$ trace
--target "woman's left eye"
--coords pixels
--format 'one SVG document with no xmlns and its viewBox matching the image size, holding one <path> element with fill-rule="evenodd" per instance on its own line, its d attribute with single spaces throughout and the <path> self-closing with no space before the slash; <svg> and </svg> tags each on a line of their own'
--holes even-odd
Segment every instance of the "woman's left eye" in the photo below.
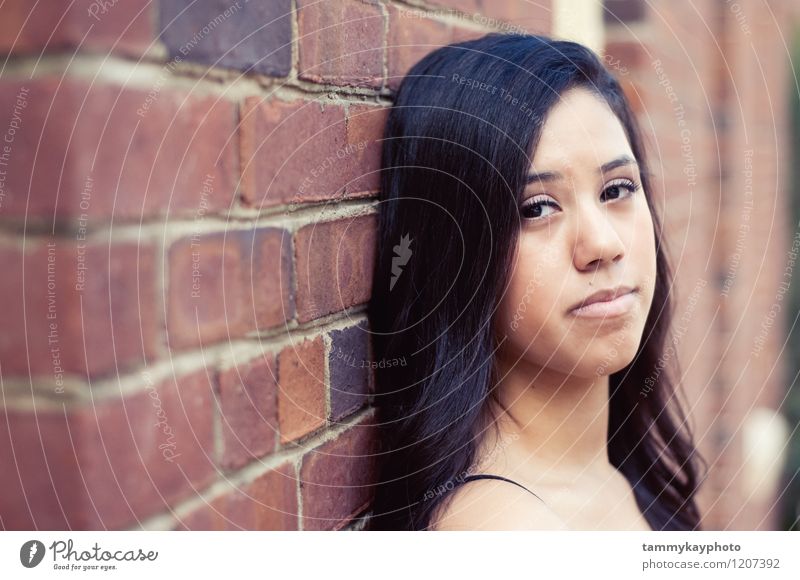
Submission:
<svg viewBox="0 0 800 580">
<path fill-rule="evenodd" d="M 621 179 L 611 183 L 605 188 L 603 193 L 612 192 L 613 197 L 610 199 L 619 199 L 624 196 L 620 190 L 624 190 L 628 192 L 627 196 L 629 197 L 639 190 L 641 184 L 637 182 L 634 182 L 628 179 Z"/>
</svg>

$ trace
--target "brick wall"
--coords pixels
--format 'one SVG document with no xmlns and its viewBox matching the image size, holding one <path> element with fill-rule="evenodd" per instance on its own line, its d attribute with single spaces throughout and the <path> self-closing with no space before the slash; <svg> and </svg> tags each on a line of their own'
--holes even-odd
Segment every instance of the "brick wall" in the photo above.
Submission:
<svg viewBox="0 0 800 580">
<path fill-rule="evenodd" d="M 691 7 L 676 3 L 616 0 L 607 3 L 613 11 L 607 15 L 607 61 L 630 91 L 649 142 L 652 160 L 670 255 L 676 270 L 676 326 L 685 328 L 675 345 L 699 449 L 710 463 L 710 474 L 699 499 L 705 528 L 723 530 L 776 529 L 781 519 L 783 480 L 767 494 L 755 494 L 746 482 L 754 469 L 745 454 L 744 433 L 754 412 L 781 409 L 790 379 L 785 375 L 787 323 L 795 314 L 783 309 L 770 324 L 777 303 L 780 308 L 780 284 L 792 280 L 784 277 L 797 224 L 791 221 L 789 128 L 790 54 L 792 24 L 800 23 L 800 12 L 787 1 L 694 2 Z"/>
<path fill-rule="evenodd" d="M 0 434 L 0 522 L 2 529 L 359 529 L 368 511 L 375 445 L 366 314 L 374 249 L 380 137 L 387 107 L 406 69 L 434 47 L 497 30 L 550 31 L 550 2 L 459 0 L 417 2 L 338 0 L 57 1 L 37 4 L 8 0 L 0 8 L 0 48 L 6 56 L 0 78 L 0 256 L 5 267 L 0 282 L 0 372 L 3 394 Z"/>
<path fill-rule="evenodd" d="M 381 132 L 386 109 L 406 69 L 434 47 L 497 30 L 551 31 L 551 3 L 522 0 L 337 0 L 57 1 L 37 4 L 8 0 L 0 8 L 0 48 L 7 57 L 0 72 L 0 259 L 6 267 L 0 281 L 0 375 L 3 395 L 0 427 L 0 529 L 360 529 L 368 513 L 374 444 L 369 339 L 365 308 L 370 292 Z M 793 231 L 787 216 L 787 38 L 799 13 L 788 0 L 699 1 L 689 9 L 668 2 L 607 1 L 605 60 L 628 89 L 648 137 L 673 263 L 676 267 L 676 322 L 690 328 L 677 345 L 698 444 L 712 469 L 700 502 L 710 529 L 774 528 L 776 497 L 752 498 L 745 483 L 742 430 L 754 407 L 779 408 L 785 387 L 780 319 L 754 350 L 783 274 Z"/>
</svg>

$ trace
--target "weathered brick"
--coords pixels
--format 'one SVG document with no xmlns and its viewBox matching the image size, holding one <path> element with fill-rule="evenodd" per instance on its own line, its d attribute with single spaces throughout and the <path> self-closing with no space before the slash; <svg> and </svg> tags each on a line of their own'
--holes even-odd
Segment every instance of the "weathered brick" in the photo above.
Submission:
<svg viewBox="0 0 800 580">
<path fill-rule="evenodd" d="M 374 263 L 377 225 L 375 213 L 352 218 L 313 224 L 301 228 L 295 235 L 295 245 L 297 317 L 301 323 L 363 303 L 367 302 L 371 294 Z"/>
<path fill-rule="evenodd" d="M 471 15 L 480 10 L 482 4 L 482 0 L 432 0 L 428 3 L 435 6 L 440 6 L 449 8 L 455 11 L 459 11 L 464 18 L 469 18 Z M 512 2 L 515 0 L 509 0 Z"/>
<path fill-rule="evenodd" d="M 625 73 L 638 69 L 643 66 L 648 66 L 648 62 L 647 47 L 640 42 L 632 40 L 628 41 L 619 41 L 606 43 L 603 58 L 605 66 L 611 71 L 624 76 Z"/>
<path fill-rule="evenodd" d="M 368 326 L 366 321 L 355 326 L 342 330 L 336 330 L 329 332 L 332 344 L 329 356 L 331 403 L 331 421 L 336 422 L 362 407 L 366 403 L 369 390 L 369 374 L 372 372 L 368 349 Z"/>
<path fill-rule="evenodd" d="M 481 0 L 481 7 L 473 17 L 473 21 L 478 24 L 495 27 L 501 30 L 510 32 L 520 30 L 537 34 L 549 34 L 552 29 L 553 8 L 551 0 L 539 0 L 532 2 L 525 0 L 516 0 L 504 2 L 494 2 L 490 0 Z M 496 19 L 502 21 L 510 26 L 495 22 Z"/>
<path fill-rule="evenodd" d="M 224 468 L 238 468 L 274 450 L 278 426 L 277 415 L 277 393 L 275 356 L 266 352 L 264 355 L 233 368 L 221 372 L 219 376 L 219 387 L 222 416 L 222 425 L 224 449 L 221 463 Z"/>
<path fill-rule="evenodd" d="M 170 346 L 177 348 L 217 342 L 227 336 L 236 336 L 243 332 L 243 310 L 245 306 L 241 301 L 242 263 L 241 247 L 235 236 L 228 238 L 225 233 L 215 233 L 181 239 L 173 244 L 169 251 L 169 281 L 167 313 L 167 332 Z"/>
<path fill-rule="evenodd" d="M 151 382 L 143 377 L 143 383 L 149 388 L 123 398 L 95 399 L 94 405 L 63 410 L 40 410 L 36 412 L 9 409 L 0 416 L 0 461 L 13 469 L 4 469 L 0 499 L 0 512 L 5 529 L 120 529 L 163 510 L 209 483 L 214 476 L 212 429 L 213 397 L 204 371 L 173 380 Z"/>
<path fill-rule="evenodd" d="M 87 241 L 74 238 L 29 237 L 25 243 L 25 252 L 11 240 L 5 239 L 0 247 L 0 261 L 19 275 L 4 276 L 0 281 L 0 300 L 14 307 L 0 308 L 0 362 L 4 375 L 38 375 L 59 385 L 69 373 L 86 378 L 121 372 L 155 358 L 161 341 L 159 311 L 151 307 L 156 301 L 155 248 L 145 243 Z"/>
<path fill-rule="evenodd" d="M 384 52 L 383 39 L 383 18 L 379 4 L 375 2 L 368 3 L 357 0 L 341 0 L 334 2 L 320 2 L 316 0 L 298 0 L 299 62 L 299 77 L 313 82 L 378 88 L 382 85 Z"/>
<path fill-rule="evenodd" d="M 292 464 L 286 463 L 260 476 L 255 480 L 209 502 L 186 516 L 175 529 L 204 530 L 239 530 L 290 531 L 298 529 L 298 517 L 297 496 L 298 480 L 295 468 Z"/>
<path fill-rule="evenodd" d="M 278 398 L 281 439 L 282 444 L 302 437 L 325 425 L 327 412 L 326 407 L 324 345 L 321 335 L 313 339 L 293 343 L 282 350 L 278 360 L 279 394 Z"/>
<path fill-rule="evenodd" d="M 455 43 L 462 42 L 483 37 L 488 31 L 484 29 L 475 29 L 454 25 L 452 29 L 452 37 L 451 42 Z"/>
<path fill-rule="evenodd" d="M 169 250 L 169 285 L 167 315 L 168 343 L 176 348 L 212 343 L 228 338 L 239 337 L 250 331 L 276 326 L 293 317 L 293 306 L 290 293 L 291 279 L 291 237 L 283 230 L 276 228 L 256 228 L 248 230 L 238 230 L 189 236 L 176 241 Z"/>
<path fill-rule="evenodd" d="M 20 110 L 21 125 L 10 145 L 10 162 L 5 184 L 6 195 L 0 208 L 0 217 L 38 219 L 45 221 L 114 216 L 118 220 L 140 220 L 144 216 L 162 214 L 195 216 L 199 214 L 227 209 L 234 198 L 238 169 L 235 138 L 236 117 L 234 103 L 212 96 L 200 96 L 154 83 L 152 90 L 118 86 L 69 78 L 47 77 L 29 81 L 11 80 L 0 82 L 0 126 L 8 126 L 14 118 L 14 108 L 21 90 L 27 88 L 26 104 Z M 83 195 L 91 188 L 88 201 Z"/>
<path fill-rule="evenodd" d="M 291 290 L 292 280 L 292 237 L 287 231 L 277 228 L 259 228 L 239 233 L 243 251 L 245 273 L 244 277 L 243 300 L 249 306 L 245 315 L 245 327 L 247 331 L 268 329 L 283 324 L 294 317 L 294 304 Z"/>
<path fill-rule="evenodd" d="M 337 197 L 360 197 L 378 191 L 381 146 L 388 110 L 384 107 L 352 105 L 345 120 L 344 109 L 335 105 L 324 105 L 311 101 L 286 102 L 277 99 L 265 100 L 255 97 L 247 100 L 242 113 L 242 165 L 244 198 L 247 203 L 259 206 L 327 200 Z"/>
<path fill-rule="evenodd" d="M 449 25 L 441 21 L 422 17 L 423 13 L 416 9 L 410 10 L 389 4 L 389 17 L 388 54 L 387 59 L 388 69 L 387 86 L 394 90 L 398 88 L 403 78 L 411 67 L 427 54 L 441 46 L 449 44 L 452 40 L 452 31 Z"/>
<path fill-rule="evenodd" d="M 643 0 L 607 0 L 603 11 L 604 23 L 612 25 L 619 25 L 624 23 L 641 21 L 645 19 L 648 11 L 648 4 Z"/>
<path fill-rule="evenodd" d="M 373 484 L 376 479 L 376 439 L 377 435 L 373 423 L 367 422 L 353 426 L 333 440 L 308 453 L 303 459 L 301 470 L 301 489 L 303 509 L 303 530 L 326 530 L 339 529 L 347 524 L 353 517 L 367 508 L 374 496 Z"/>
<path fill-rule="evenodd" d="M 43 52 L 72 51 L 79 46 L 82 51 L 103 52 L 113 52 L 138 56 L 144 53 L 153 40 L 152 3 L 148 0 L 127 0 L 114 3 L 102 0 L 51 0 L 47 2 L 30 2 L 22 0 L 7 0 L 0 5 L 0 53 L 37 55 Z"/>
<path fill-rule="evenodd" d="M 526 0 L 507 0 L 500 2 L 493 0 L 431 0 L 430 4 L 441 6 L 460 11 L 463 15 L 464 20 L 474 24 L 510 32 L 521 30 L 532 33 L 549 34 L 552 28 L 552 1 L 546 0 L 533 2 Z"/>
<path fill-rule="evenodd" d="M 247 98 L 243 108 L 241 126 L 242 152 L 242 187 L 245 201 L 257 207 L 265 207 L 284 203 L 327 200 L 343 193 L 350 167 L 347 162 L 347 140 L 343 107 L 302 100 L 287 102 L 276 99 L 264 100 L 258 97 Z"/>
<path fill-rule="evenodd" d="M 171 57 L 214 66 L 230 68 L 280 77 L 288 75 L 291 65 L 291 26 L 292 12 L 290 0 L 273 0 L 269 2 L 250 2 L 242 0 L 163 0 L 159 2 L 160 10 L 160 37 L 168 49 Z"/>
<path fill-rule="evenodd" d="M 73 441 L 79 437 L 75 431 L 74 419 L 63 412 L 40 409 L 35 412 L 4 409 L 0 416 L 0 462 L 4 467 L 0 472 L 0 528 L 4 530 L 42 530 L 90 529 L 94 520 L 86 505 L 86 493 L 80 471 L 76 468 Z M 49 473 L 53 479 L 41 476 Z"/>
<path fill-rule="evenodd" d="M 80 459 L 92 468 L 83 472 L 89 474 L 91 497 L 96 504 L 100 498 L 108 515 L 102 514 L 101 522 L 111 528 L 117 528 L 166 509 L 178 500 L 187 498 L 210 482 L 215 476 L 212 423 L 214 405 L 211 385 L 206 370 L 201 370 L 175 380 L 171 378 L 157 384 L 145 392 L 130 397 L 121 405 L 117 399 L 80 410 L 90 446 Z"/>
<path fill-rule="evenodd" d="M 344 187 L 347 193 L 354 194 L 362 192 L 367 194 L 378 191 L 379 187 L 381 164 L 381 152 L 384 131 L 388 115 L 388 109 L 384 107 L 374 107 L 351 105 L 347 117 L 347 142 L 353 151 L 348 157 L 349 163 L 353 166 L 349 173 L 352 177 L 350 182 Z"/>
</svg>

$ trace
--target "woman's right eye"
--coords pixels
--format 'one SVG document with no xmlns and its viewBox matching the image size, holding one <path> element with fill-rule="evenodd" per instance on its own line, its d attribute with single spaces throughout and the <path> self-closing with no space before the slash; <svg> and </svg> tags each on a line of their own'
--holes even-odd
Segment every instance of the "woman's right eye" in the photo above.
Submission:
<svg viewBox="0 0 800 580">
<path fill-rule="evenodd" d="M 543 213 L 544 209 L 548 207 L 558 209 L 558 205 L 550 198 L 544 197 L 535 197 L 526 201 L 521 208 L 521 213 L 524 218 L 533 221 L 537 221 L 546 219 L 553 213 Z"/>
</svg>

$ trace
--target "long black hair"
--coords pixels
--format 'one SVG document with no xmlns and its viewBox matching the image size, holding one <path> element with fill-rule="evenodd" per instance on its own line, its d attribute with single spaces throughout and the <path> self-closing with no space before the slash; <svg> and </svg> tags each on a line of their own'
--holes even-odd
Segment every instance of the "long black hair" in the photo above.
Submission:
<svg viewBox="0 0 800 580">
<path fill-rule="evenodd" d="M 380 470 L 368 530 L 426 530 L 436 509 L 450 494 L 440 492 L 472 469 L 482 432 L 492 423 L 489 401 L 498 377 L 494 357 L 498 344 L 491 322 L 509 277 L 520 226 L 519 206 L 533 155 L 546 114 L 565 90 L 581 85 L 603 98 L 621 121 L 641 170 L 642 183 L 652 213 L 657 243 L 657 276 L 653 301 L 637 356 L 626 368 L 610 375 L 609 460 L 629 480 L 641 511 L 654 530 L 700 529 L 700 514 L 694 499 L 700 480 L 695 461 L 705 462 L 696 449 L 669 370 L 659 363 L 667 343 L 673 312 L 669 293 L 671 273 L 661 241 L 661 225 L 652 202 L 642 140 L 632 112 L 620 86 L 593 52 L 577 43 L 535 35 L 490 33 L 480 38 L 446 46 L 429 53 L 410 70 L 398 90 L 388 116 L 383 141 L 378 243 L 369 315 L 376 368 L 376 403 L 381 434 Z"/>
</svg>

